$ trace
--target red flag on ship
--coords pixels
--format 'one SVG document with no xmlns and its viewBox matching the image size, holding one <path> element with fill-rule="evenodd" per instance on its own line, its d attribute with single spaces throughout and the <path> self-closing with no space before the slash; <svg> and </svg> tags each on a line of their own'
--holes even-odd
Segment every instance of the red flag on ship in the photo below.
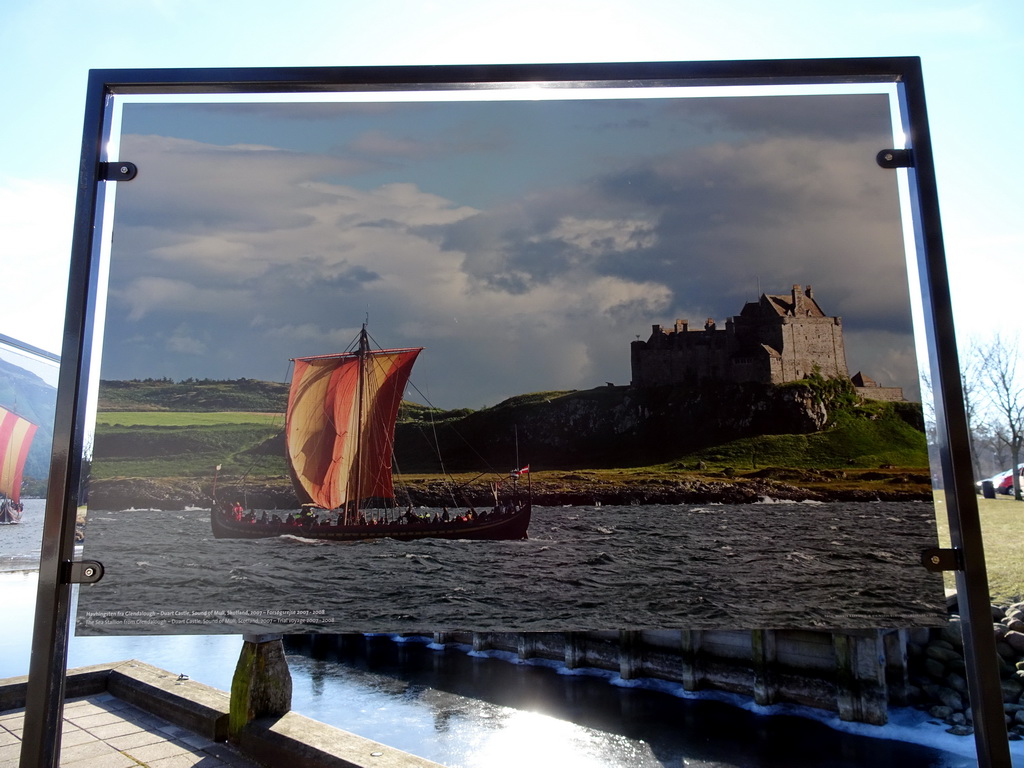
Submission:
<svg viewBox="0 0 1024 768">
<path fill-rule="evenodd" d="M 517 470 L 513 470 L 511 474 L 514 476 L 518 476 L 529 473 L 530 469 L 529 465 L 522 468 Z"/>
</svg>

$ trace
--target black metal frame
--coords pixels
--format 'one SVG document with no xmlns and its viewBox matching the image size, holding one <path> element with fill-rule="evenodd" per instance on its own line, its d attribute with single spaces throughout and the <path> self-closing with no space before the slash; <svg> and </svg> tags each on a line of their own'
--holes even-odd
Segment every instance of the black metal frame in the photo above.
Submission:
<svg viewBox="0 0 1024 768">
<path fill-rule="evenodd" d="M 974 491 L 965 417 L 920 60 L 915 57 L 759 61 L 402 67 L 95 70 L 90 73 L 85 114 L 66 319 L 42 549 L 21 762 L 22 768 L 58 765 L 69 632 L 75 516 L 78 505 L 86 395 L 96 308 L 98 229 L 103 183 L 118 183 L 119 174 L 108 174 L 102 145 L 109 126 L 111 96 L 135 94 L 197 94 L 292 93 L 445 88 L 479 89 L 543 82 L 568 86 L 705 85 L 753 85 L 891 83 L 896 85 L 911 151 L 909 175 L 937 419 L 938 434 L 952 542 L 962 566 L 956 572 L 979 765 L 985 768 L 1011 767 L 1003 710 L 977 502 Z"/>
</svg>

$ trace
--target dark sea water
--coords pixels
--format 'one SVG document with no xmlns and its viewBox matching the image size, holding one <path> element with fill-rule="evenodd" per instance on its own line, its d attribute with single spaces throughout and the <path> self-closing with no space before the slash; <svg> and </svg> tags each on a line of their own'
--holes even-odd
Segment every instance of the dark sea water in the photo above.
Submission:
<svg viewBox="0 0 1024 768">
<path fill-rule="evenodd" d="M 854 768 L 969 768 L 977 765 L 972 739 L 948 735 L 921 713 L 907 709 L 892 710 L 886 727 L 839 722 L 834 714 L 788 705 L 758 707 L 749 698 L 722 693 L 691 693 L 674 684 L 650 680 L 621 681 L 613 672 L 567 668 L 560 664 L 538 660 L 523 662 L 500 652 L 471 653 L 465 648 L 434 649 L 425 639 L 392 637 L 374 634 L 340 648 L 287 655 L 293 679 L 293 711 L 456 768 L 492 768 L 526 764 L 536 768 Z M 152 635 L 74 636 L 70 642 L 69 667 L 135 658 L 226 691 L 242 644 L 238 636 Z M 27 673 L 43 502 L 29 500 L 23 525 L 0 528 L 0 613 L 6 628 L 0 635 L 0 678 Z M 188 531 L 203 531 L 203 515 L 126 513 L 132 521 L 159 519 Z M 171 554 L 158 551 L 149 536 L 137 536 L 147 541 L 151 559 L 161 562 Z M 1013 745 L 1013 765 L 1024 767 L 1024 752 Z M 192 560 L 182 559 L 180 566 L 198 575 Z M 173 572 L 173 561 L 160 566 Z"/>
<path fill-rule="evenodd" d="M 928 503 L 881 503 L 709 505 L 535 508 L 528 541 L 503 542 L 428 540 L 343 543 L 308 540 L 293 536 L 252 540 L 213 539 L 207 511 L 90 511 L 83 557 L 103 562 L 107 572 L 102 582 L 82 589 L 77 631 L 86 634 L 167 634 L 261 632 L 399 632 L 451 630 L 555 631 L 638 628 L 865 628 L 940 624 L 946 619 L 942 578 L 921 568 L 920 551 L 935 544 L 934 510 Z"/>
</svg>

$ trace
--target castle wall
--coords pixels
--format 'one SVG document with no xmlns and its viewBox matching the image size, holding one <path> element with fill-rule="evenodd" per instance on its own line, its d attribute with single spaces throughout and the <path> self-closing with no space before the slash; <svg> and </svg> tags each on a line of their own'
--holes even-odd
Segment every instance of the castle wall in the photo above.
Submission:
<svg viewBox="0 0 1024 768">
<path fill-rule="evenodd" d="M 874 386 L 872 387 L 855 387 L 856 392 L 861 398 L 869 400 L 876 400 L 890 402 L 901 402 L 906 400 L 902 387 L 886 387 Z"/>
<path fill-rule="evenodd" d="M 633 384 L 639 386 L 659 386 L 679 384 L 695 385 L 708 380 L 730 380 L 735 341 L 733 335 L 725 330 L 679 330 L 668 332 L 657 325 L 648 342 L 636 341 L 631 344 L 631 363 Z"/>
<path fill-rule="evenodd" d="M 840 318 L 785 318 L 779 330 L 783 341 L 778 348 L 782 351 L 782 381 L 773 384 L 804 379 L 817 371 L 826 378 L 849 378 L 847 366 Z"/>
<path fill-rule="evenodd" d="M 758 302 L 748 303 L 739 316 L 727 320 L 725 329 L 718 329 L 710 318 L 702 329 L 690 329 L 688 321 L 678 319 L 671 330 L 655 325 L 648 340 L 631 344 L 632 384 L 639 387 L 675 385 L 695 385 L 707 381 L 780 384 L 804 379 L 816 372 L 827 378 L 849 378 L 841 318 L 826 316 L 815 300 L 810 285 L 805 290 L 796 284 L 789 296 L 762 296 Z"/>
</svg>

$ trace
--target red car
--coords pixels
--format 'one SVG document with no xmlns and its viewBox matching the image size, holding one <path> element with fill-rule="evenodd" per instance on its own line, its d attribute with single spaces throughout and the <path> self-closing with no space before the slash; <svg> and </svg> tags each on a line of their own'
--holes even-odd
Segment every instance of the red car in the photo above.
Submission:
<svg viewBox="0 0 1024 768">
<path fill-rule="evenodd" d="M 1001 481 L 997 487 L 998 492 L 1008 495 L 1012 493 L 1013 485 L 1013 476 L 1012 472 L 1007 474 L 1005 478 Z M 1024 486 L 1024 470 L 1021 470 L 1020 473 L 1022 486 Z"/>
</svg>

